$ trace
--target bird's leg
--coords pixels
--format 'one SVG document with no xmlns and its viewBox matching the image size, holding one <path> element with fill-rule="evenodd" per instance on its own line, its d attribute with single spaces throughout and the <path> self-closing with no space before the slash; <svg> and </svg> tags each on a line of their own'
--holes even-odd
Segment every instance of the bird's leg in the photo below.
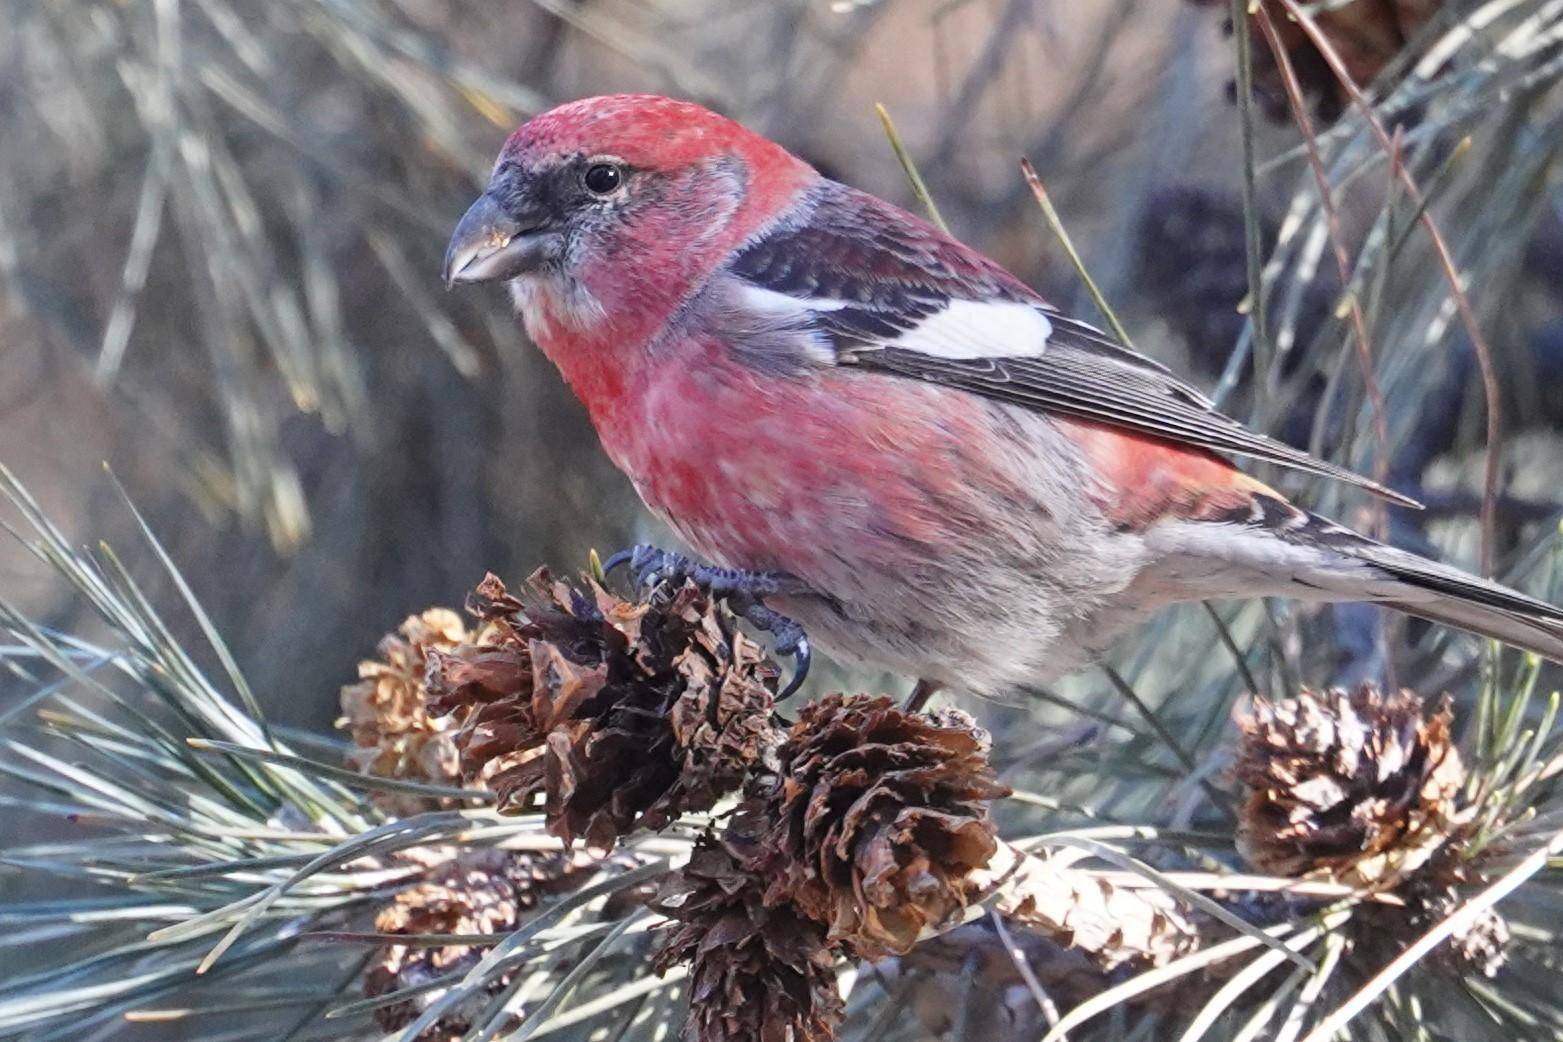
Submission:
<svg viewBox="0 0 1563 1042">
<path fill-rule="evenodd" d="M 643 590 L 651 589 L 665 581 L 675 585 L 687 578 L 714 596 L 726 598 L 745 595 L 755 598 L 791 592 L 802 592 L 802 584 L 792 577 L 781 573 L 725 568 L 699 562 L 685 555 L 648 544 L 639 544 L 614 554 L 602 565 L 605 575 L 627 564 L 637 588 Z"/>
<path fill-rule="evenodd" d="M 930 699 L 940 689 L 940 685 L 923 678 L 919 678 L 903 706 L 904 712 L 913 713 L 922 711 Z"/>
<path fill-rule="evenodd" d="M 664 582 L 676 585 L 689 579 L 712 596 L 724 599 L 735 614 L 772 636 L 775 652 L 794 657 L 794 671 L 791 679 L 778 695 L 778 700 L 785 700 L 795 694 L 805 680 L 812 661 L 812 648 L 804 629 L 794 620 L 766 606 L 763 602 L 765 596 L 805 592 L 806 588 L 801 581 L 785 573 L 725 568 L 698 562 L 684 555 L 647 544 L 638 545 L 614 554 L 602 565 L 605 576 L 621 566 L 628 566 L 637 589 L 648 590 Z"/>
</svg>

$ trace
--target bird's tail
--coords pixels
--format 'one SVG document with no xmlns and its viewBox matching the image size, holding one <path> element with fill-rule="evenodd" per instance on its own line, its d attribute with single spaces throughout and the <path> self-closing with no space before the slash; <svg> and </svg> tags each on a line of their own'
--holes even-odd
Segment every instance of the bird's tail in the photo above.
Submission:
<svg viewBox="0 0 1563 1042">
<path fill-rule="evenodd" d="M 1311 514 L 1306 516 L 1304 540 L 1334 556 L 1336 567 L 1327 566 L 1304 580 L 1333 595 L 1323 599 L 1349 599 L 1370 601 L 1511 645 L 1563 664 L 1563 609 L 1496 583 L 1367 538 Z"/>
<path fill-rule="evenodd" d="M 1365 545 L 1352 555 L 1390 575 L 1404 591 L 1388 591 L 1376 599 L 1401 611 L 1493 639 L 1563 664 L 1563 608 L 1403 551 L 1364 540 Z"/>
</svg>

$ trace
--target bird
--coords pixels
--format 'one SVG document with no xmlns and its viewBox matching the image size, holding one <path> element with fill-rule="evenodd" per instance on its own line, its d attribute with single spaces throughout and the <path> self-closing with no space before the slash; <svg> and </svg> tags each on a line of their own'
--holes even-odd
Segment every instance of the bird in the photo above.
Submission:
<svg viewBox="0 0 1563 1042">
<path fill-rule="evenodd" d="M 812 648 L 913 679 L 918 703 L 942 688 L 998 698 L 1096 663 L 1116 639 L 1154 613 L 1179 602 L 1279 596 L 1312 602 L 1372 602 L 1563 661 L 1563 609 L 1444 564 L 1383 544 L 1300 507 L 1232 462 L 1241 457 L 1352 484 L 1393 502 L 1411 502 L 1391 489 L 1245 427 L 1164 366 L 1055 306 L 997 263 L 894 204 L 826 177 L 767 137 L 695 103 L 652 95 L 611 95 L 572 101 L 530 118 L 505 141 L 486 188 L 457 224 L 443 260 L 446 285 L 506 283 L 526 331 L 583 404 L 607 455 L 695 556 L 642 546 L 625 555 L 642 575 L 689 574 L 741 599 L 805 666 Z"/>
</svg>

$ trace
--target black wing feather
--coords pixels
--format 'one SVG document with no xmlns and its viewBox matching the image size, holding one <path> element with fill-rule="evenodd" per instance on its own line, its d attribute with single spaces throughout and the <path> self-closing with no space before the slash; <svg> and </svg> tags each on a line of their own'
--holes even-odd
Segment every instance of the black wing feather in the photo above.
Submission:
<svg viewBox="0 0 1563 1042">
<path fill-rule="evenodd" d="M 878 198 L 825 181 L 791 219 L 742 248 L 732 261 L 731 273 L 754 286 L 797 298 L 801 305 L 830 302 L 812 312 L 813 325 L 834 347 L 839 364 L 935 383 L 1031 409 L 1095 421 L 1203 449 L 1251 457 L 1353 484 L 1402 505 L 1419 506 L 1415 501 L 1362 476 L 1253 431 L 1216 410 L 1210 399 L 1166 369 L 1089 324 L 1065 316 L 996 264 Z M 1054 331 L 1035 354 L 971 359 L 951 358 L 896 346 L 897 339 L 954 300 L 1019 302 L 1032 305 L 1046 315 Z"/>
<path fill-rule="evenodd" d="M 964 360 L 937 358 L 896 348 L 860 351 L 841 358 L 844 364 L 923 380 L 1037 410 L 1095 421 L 1192 446 L 1258 459 L 1350 483 L 1406 506 L 1419 506 L 1416 501 L 1346 469 L 1249 430 L 1236 421 L 1187 399 L 1176 385 L 1165 388 L 1136 387 L 1127 374 L 1111 373 L 1118 385 L 1105 384 L 1100 375 L 1082 378 L 1076 359 L 1060 364 L 1046 352 L 1036 358 L 1007 358 Z"/>
</svg>

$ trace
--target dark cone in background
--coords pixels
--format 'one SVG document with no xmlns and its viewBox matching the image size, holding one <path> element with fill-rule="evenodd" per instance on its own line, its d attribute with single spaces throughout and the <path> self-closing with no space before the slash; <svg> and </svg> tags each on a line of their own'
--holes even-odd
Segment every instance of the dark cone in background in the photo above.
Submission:
<svg viewBox="0 0 1563 1042">
<path fill-rule="evenodd" d="M 1396 57 L 1404 47 L 1442 7 L 1442 0 L 1353 0 L 1316 12 L 1313 18 L 1358 87 L 1366 88 Z M 1335 120 L 1350 103 L 1349 96 L 1312 40 L 1298 24 L 1290 19 L 1281 4 L 1266 0 L 1266 7 L 1304 93 L 1313 100 L 1317 115 L 1326 120 Z M 1252 27 L 1253 80 L 1256 100 L 1268 118 L 1278 122 L 1292 121 L 1280 69 L 1263 33 Z M 1190 0 L 1199 6 L 1228 8 L 1228 0 Z"/>
<path fill-rule="evenodd" d="M 1197 185 L 1172 183 L 1149 193 L 1137 220 L 1135 281 L 1150 308 L 1184 344 L 1191 368 L 1212 388 L 1227 375 L 1234 345 L 1240 341 L 1250 320 L 1242 304 L 1248 293 L 1246 223 L 1241 199 L 1234 193 Z M 1308 448 L 1328 384 L 1322 373 L 1298 370 L 1307 363 L 1308 351 L 1284 351 L 1275 362 L 1281 375 L 1297 383 L 1296 398 L 1271 433 L 1295 447 Z M 1327 325 L 1339 297 L 1338 280 L 1328 267 L 1304 287 L 1295 303 L 1295 330 L 1300 343 L 1307 343 Z M 1257 216 L 1262 254 L 1269 256 L 1277 238 L 1276 222 L 1263 212 Z M 1251 376 L 1243 366 L 1233 390 L 1240 395 L 1251 395 Z M 1334 433 L 1340 421 L 1331 418 L 1328 430 Z"/>
<path fill-rule="evenodd" d="M 374 918 L 376 932 L 400 934 L 477 934 L 501 937 L 518 926 L 522 915 L 546 896 L 570 889 L 597 864 L 582 854 L 531 854 L 492 850 L 470 850 L 435 865 L 426 880 L 402 892 Z M 470 970 L 487 949 L 460 945 L 438 947 L 393 945 L 380 948 L 364 973 L 365 995 L 374 997 L 423 984 L 445 975 Z M 481 1000 L 463 1005 L 418 1036 L 418 1042 L 460 1042 L 470 1026 L 470 1018 L 481 1009 Z M 407 1028 L 442 991 L 432 991 L 375 1011 L 376 1022 L 387 1032 Z M 495 980 L 490 992 L 499 991 L 510 977 Z"/>
<path fill-rule="evenodd" d="M 1249 318 L 1239 310 L 1248 288 L 1246 229 L 1241 200 L 1231 194 L 1192 185 L 1171 184 L 1148 195 L 1138 220 L 1136 249 L 1138 262 L 1136 286 L 1146 292 L 1156 313 L 1185 343 L 1193 366 L 1203 378 L 1213 381 L 1222 374 L 1233 345 L 1238 341 Z M 1261 221 L 1262 240 L 1268 244 L 1274 241 L 1274 231 L 1269 222 Z"/>
<path fill-rule="evenodd" d="M 551 830 L 567 840 L 583 837 L 593 848 L 608 849 L 630 829 L 659 829 L 684 812 L 708 810 L 723 795 L 736 789 L 767 751 L 777 669 L 738 628 L 731 611 L 692 584 L 670 591 L 662 587 L 640 603 L 626 602 L 593 585 L 589 595 L 538 572 L 529 582 L 536 603 L 526 604 L 510 594 L 496 577 L 488 576 L 469 599 L 468 607 L 494 634 L 488 645 L 459 647 L 429 656 L 430 712 L 460 714 L 456 739 L 464 777 L 494 790 L 502 813 L 525 812 L 540 791 Z"/>
<path fill-rule="evenodd" d="M 681 1036 L 686 1042 L 827 1042 L 833 1038 L 843 1009 L 833 968 L 834 958 L 823 928 L 787 902 L 767 906 L 762 899 L 766 883 L 746 867 L 748 852 L 737 854 L 723 841 L 709 835 L 700 841 L 685 868 L 667 879 L 651 906 L 676 922 L 654 965 L 659 974 L 681 963 L 689 963 L 688 1009 Z"/>
<path fill-rule="evenodd" d="M 995 780 L 988 763 L 987 735 L 965 714 L 953 709 L 930 714 L 903 713 L 889 698 L 834 695 L 805 707 L 779 750 L 782 777 L 772 813 L 777 818 L 760 856 L 775 858 L 770 898 L 788 897 L 811 917 L 828 925 L 830 939 L 843 941 L 866 958 L 908 951 L 924 928 L 946 924 L 972 899 L 967 876 L 987 863 L 997 849 L 996 830 L 988 812 L 989 801 L 1010 791 Z"/>
</svg>

